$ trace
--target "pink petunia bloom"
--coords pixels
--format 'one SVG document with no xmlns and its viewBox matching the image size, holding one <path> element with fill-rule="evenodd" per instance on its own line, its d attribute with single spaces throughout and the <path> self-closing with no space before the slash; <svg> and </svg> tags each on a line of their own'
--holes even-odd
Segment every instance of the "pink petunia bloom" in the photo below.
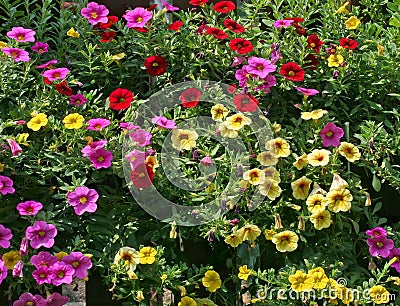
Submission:
<svg viewBox="0 0 400 306">
<path fill-rule="evenodd" d="M 134 150 L 128 153 L 125 157 L 130 163 L 132 170 L 136 168 L 139 164 L 144 164 L 147 156 L 148 156 L 148 153 L 134 149 Z"/>
<path fill-rule="evenodd" d="M 179 7 L 176 7 L 170 4 L 165 1 L 161 0 L 162 5 L 167 9 L 167 11 L 173 12 L 171 11 L 176 11 L 180 10 Z"/>
<path fill-rule="evenodd" d="M 127 11 L 125 15 L 122 16 L 127 20 L 127 27 L 130 28 L 144 28 L 147 22 L 151 20 L 152 18 L 152 13 L 142 7 L 137 7 L 133 10 Z"/>
<path fill-rule="evenodd" d="M 52 282 L 53 285 L 58 286 L 65 283 L 66 284 L 71 284 L 73 279 L 73 276 L 75 272 L 72 266 L 67 264 L 66 263 L 61 261 L 62 262 L 57 262 L 49 268 L 51 270 L 53 275 Z"/>
<path fill-rule="evenodd" d="M 98 149 L 102 148 L 107 144 L 107 140 L 105 138 L 104 140 L 100 140 L 92 142 L 83 148 L 81 151 L 83 157 L 88 157 Z"/>
<path fill-rule="evenodd" d="M 21 241 L 20 248 L 19 250 L 20 256 L 28 256 L 28 241 L 26 237 L 23 237 Z"/>
<path fill-rule="evenodd" d="M 35 270 L 32 274 L 33 277 L 36 281 L 38 285 L 47 284 L 51 284 L 52 279 L 54 276 L 52 272 L 48 267 L 44 266 L 39 266 L 37 270 Z"/>
<path fill-rule="evenodd" d="M 108 21 L 107 15 L 109 14 L 109 10 L 103 5 L 99 5 L 98 3 L 94 2 L 88 2 L 87 7 L 82 9 L 81 11 L 81 15 L 86 18 L 87 18 L 89 23 L 93 25 L 95 25 L 98 23 L 107 23 Z"/>
<path fill-rule="evenodd" d="M 19 153 L 23 151 L 19 144 L 14 140 L 12 139 L 7 139 L 7 141 L 11 149 L 12 155 L 15 156 L 19 155 Z"/>
<path fill-rule="evenodd" d="M 5 47 L 1 49 L 2 52 L 8 55 L 13 58 L 15 62 L 21 62 L 19 61 L 25 62 L 29 62 L 30 60 L 29 54 L 27 51 L 17 48 L 13 48 Z"/>
<path fill-rule="evenodd" d="M 36 42 L 31 48 L 33 51 L 39 54 L 42 54 L 48 52 L 48 47 L 50 46 L 46 43 L 40 42 Z"/>
<path fill-rule="evenodd" d="M 387 235 L 387 233 L 385 229 L 381 227 L 377 227 L 373 229 L 371 229 L 366 231 L 366 234 L 374 238 L 386 237 Z"/>
<path fill-rule="evenodd" d="M 370 248 L 369 249 L 370 254 L 375 257 L 380 256 L 384 258 L 385 258 L 389 257 L 390 253 L 394 246 L 394 241 L 385 237 L 380 237 L 378 238 L 369 238 L 367 239 L 367 243 Z"/>
<path fill-rule="evenodd" d="M 264 92 L 268 93 L 270 90 L 270 88 L 276 85 L 276 80 L 275 76 L 271 75 L 267 75 L 266 77 L 261 79 L 259 79 L 263 81 L 263 83 L 259 86 L 254 89 L 257 90 L 264 90 Z"/>
<path fill-rule="evenodd" d="M 77 215 L 81 215 L 85 212 L 95 212 L 97 209 L 97 205 L 96 201 L 98 200 L 99 196 L 95 189 L 90 189 L 85 186 L 80 186 L 82 187 L 77 187 L 74 191 L 68 194 L 68 203 L 73 206 L 74 210 Z"/>
<path fill-rule="evenodd" d="M 26 230 L 26 237 L 30 240 L 30 244 L 32 248 L 37 249 L 42 246 L 46 248 L 51 248 L 54 244 L 54 238 L 57 234 L 57 228 L 52 224 L 48 224 L 44 221 L 36 221 L 33 226 L 29 226 Z"/>
<path fill-rule="evenodd" d="M 119 124 L 122 129 L 127 130 L 131 130 L 140 128 L 140 126 L 137 126 L 127 122 L 122 122 Z"/>
<path fill-rule="evenodd" d="M 176 124 L 174 120 L 170 120 L 165 117 L 161 116 L 156 116 L 151 119 L 152 124 L 153 123 L 156 124 L 161 127 L 163 128 L 170 129 L 175 129 L 177 128 Z"/>
<path fill-rule="evenodd" d="M 250 57 L 248 60 L 248 64 L 247 71 L 252 74 L 260 77 L 261 78 L 265 78 L 269 73 L 277 71 L 276 70 L 276 66 L 271 63 L 272 62 L 263 58 L 255 57 Z"/>
<path fill-rule="evenodd" d="M 400 248 L 394 248 L 390 251 L 389 258 L 392 259 L 396 257 L 397 260 L 393 263 L 392 262 L 391 267 L 395 268 L 397 272 L 399 272 L 400 274 Z"/>
<path fill-rule="evenodd" d="M 212 161 L 211 157 L 207 155 L 208 156 L 206 156 L 200 160 L 201 165 L 206 166 L 210 166 L 212 165 Z"/>
<path fill-rule="evenodd" d="M 53 64 L 57 64 L 59 62 L 56 60 L 51 60 L 41 65 L 35 67 L 38 68 L 51 68 Z"/>
<path fill-rule="evenodd" d="M 62 261 L 72 266 L 75 272 L 73 276 L 79 278 L 79 279 L 83 279 L 87 277 L 87 270 L 91 268 L 92 264 L 91 259 L 80 252 L 71 252 L 70 255 L 66 256 L 62 258 Z"/>
<path fill-rule="evenodd" d="M 251 75 L 248 70 L 247 70 L 249 66 L 248 65 L 244 65 L 241 69 L 236 70 L 235 74 L 235 78 L 239 81 L 239 85 L 240 87 L 244 87 L 247 85 L 248 77 Z"/>
<path fill-rule="evenodd" d="M 16 208 L 21 216 L 25 216 L 28 215 L 33 216 L 37 214 L 43 207 L 42 203 L 34 201 L 26 201 L 18 204 Z"/>
<path fill-rule="evenodd" d="M 43 76 L 47 78 L 48 78 L 49 81 L 52 82 L 56 80 L 61 80 L 65 79 L 70 70 L 66 68 L 57 68 L 55 69 L 50 69 L 41 74 Z"/>
<path fill-rule="evenodd" d="M 18 277 L 22 278 L 23 276 L 23 270 L 24 262 L 21 260 L 19 260 L 15 265 L 12 272 L 12 276 L 14 277 Z"/>
<path fill-rule="evenodd" d="M 27 29 L 22 27 L 13 27 L 11 31 L 7 32 L 7 36 L 16 40 L 19 42 L 34 42 L 35 40 L 35 36 L 36 32 L 35 31 L 31 29 Z"/>
<path fill-rule="evenodd" d="M 290 26 L 294 21 L 295 20 L 278 20 L 274 22 L 273 26 L 276 28 L 281 28 Z"/>
<path fill-rule="evenodd" d="M 272 64 L 276 64 L 282 57 L 280 49 L 280 44 L 276 43 L 272 43 L 271 46 L 271 50 L 270 59 Z"/>
<path fill-rule="evenodd" d="M 240 65 L 246 62 L 246 57 L 234 57 L 234 59 L 231 65 L 233 67 Z"/>
<path fill-rule="evenodd" d="M 42 266 L 48 268 L 57 262 L 58 260 L 56 256 L 50 254 L 50 253 L 46 251 L 42 251 L 37 254 L 38 255 L 33 255 L 30 260 L 31 263 L 38 269 Z"/>
<path fill-rule="evenodd" d="M 12 233 L 10 229 L 5 227 L 1 224 L 0 225 L 0 247 L 5 248 L 6 248 L 10 247 L 10 242 L 9 240 L 13 237 Z"/>
<path fill-rule="evenodd" d="M 152 134 L 142 129 L 137 129 L 136 131 L 129 134 L 130 137 L 134 143 L 138 146 L 143 147 L 147 145 L 150 145 L 150 139 L 152 138 Z"/>
<path fill-rule="evenodd" d="M 340 146 L 340 139 L 343 137 L 344 133 L 343 129 L 337 126 L 333 123 L 332 122 L 328 122 L 322 130 L 321 128 L 320 134 L 322 141 L 323 146 L 327 147 L 332 146 L 332 147 L 336 147 Z"/>
<path fill-rule="evenodd" d="M 53 292 L 47 299 L 47 303 L 42 306 L 63 306 L 68 303 L 68 297 L 64 296 L 57 292 Z"/>
<path fill-rule="evenodd" d="M 87 102 L 87 98 L 84 95 L 80 94 L 70 95 L 70 104 L 78 106 L 80 106 Z"/>
<path fill-rule="evenodd" d="M 42 296 L 38 295 L 33 296 L 31 293 L 22 293 L 18 300 L 13 303 L 13 306 L 25 306 L 29 305 L 30 306 L 42 306 L 45 301 L 45 300 Z"/>
<path fill-rule="evenodd" d="M 311 89 L 300 87 L 296 87 L 296 90 L 303 94 L 303 95 L 309 97 L 307 96 L 312 96 L 318 94 L 319 92 L 319 91 L 315 89 Z"/>
<path fill-rule="evenodd" d="M 89 154 L 89 159 L 92 163 L 95 169 L 105 168 L 109 168 L 110 167 L 112 163 L 111 162 L 113 158 L 113 154 L 109 151 L 106 150 L 102 148 L 101 148 Z"/>
<path fill-rule="evenodd" d="M 108 126 L 109 126 L 110 122 L 109 120 L 102 118 L 95 118 L 88 120 L 87 124 L 88 122 L 89 126 L 87 128 L 87 130 L 90 130 L 99 131 Z"/>
<path fill-rule="evenodd" d="M 1 284 L 3 280 L 7 277 L 8 272 L 8 268 L 5 266 L 5 262 L 4 261 L 0 259 L 0 284 Z"/>
</svg>

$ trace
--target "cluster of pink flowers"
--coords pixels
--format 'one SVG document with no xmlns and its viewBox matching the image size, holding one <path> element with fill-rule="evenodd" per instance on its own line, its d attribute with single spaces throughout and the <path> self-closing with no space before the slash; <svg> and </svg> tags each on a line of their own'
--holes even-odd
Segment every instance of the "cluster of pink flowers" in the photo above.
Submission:
<svg viewBox="0 0 400 306">
<path fill-rule="evenodd" d="M 38 294 L 34 295 L 30 293 L 22 293 L 18 300 L 13 303 L 13 306 L 24 306 L 28 305 L 37 306 L 62 306 L 68 303 L 68 297 L 63 296 L 57 292 L 50 294 L 47 298 L 45 298 Z"/>
<path fill-rule="evenodd" d="M 90 143 L 81 150 L 82 156 L 84 157 L 88 157 L 90 161 L 93 165 L 95 169 L 105 168 L 109 168 L 111 166 L 112 162 L 113 156 L 112 152 L 105 149 L 104 150 L 104 146 L 107 144 L 107 140 L 98 140 L 100 141 L 95 141 Z"/>
</svg>

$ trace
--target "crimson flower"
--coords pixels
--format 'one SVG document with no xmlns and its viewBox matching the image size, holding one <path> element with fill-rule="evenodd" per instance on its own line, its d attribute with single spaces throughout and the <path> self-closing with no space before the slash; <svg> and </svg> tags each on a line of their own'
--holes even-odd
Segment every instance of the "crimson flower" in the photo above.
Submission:
<svg viewBox="0 0 400 306">
<path fill-rule="evenodd" d="M 299 25 L 299 22 L 303 22 L 304 20 L 305 19 L 295 16 L 293 17 L 288 17 L 283 19 L 286 20 L 293 20 L 293 21 L 292 25 L 296 27 L 300 26 Z"/>
<path fill-rule="evenodd" d="M 304 80 L 304 76 L 305 72 L 304 71 L 297 63 L 293 62 L 288 62 L 282 66 L 280 70 L 281 75 L 286 78 L 295 82 L 299 82 Z"/>
<path fill-rule="evenodd" d="M 114 40 L 115 35 L 116 35 L 115 31 L 109 31 L 107 32 L 103 32 L 101 33 L 101 37 L 102 37 L 100 41 L 103 42 L 110 42 L 113 38 Z"/>
<path fill-rule="evenodd" d="M 220 29 L 212 27 L 211 27 L 206 30 L 206 34 L 211 35 L 212 35 L 216 38 L 220 40 L 226 39 L 229 38 L 228 34 L 227 34 L 223 31 Z"/>
<path fill-rule="evenodd" d="M 190 0 L 189 3 L 190 4 L 194 6 L 203 6 L 210 0 Z"/>
<path fill-rule="evenodd" d="M 109 97 L 110 104 L 110 108 L 114 110 L 118 110 L 127 109 L 130 105 L 131 103 L 134 99 L 132 92 L 127 89 L 123 88 L 118 88 L 111 92 L 111 93 Z"/>
<path fill-rule="evenodd" d="M 145 59 L 144 65 L 146 68 L 148 74 L 152 76 L 157 76 L 161 75 L 166 71 L 167 65 L 165 58 L 159 55 L 154 55 L 156 56 L 151 56 Z"/>
<path fill-rule="evenodd" d="M 227 18 L 224 21 L 224 26 L 230 30 L 236 33 L 241 33 L 245 31 L 245 28 L 239 24 L 234 20 Z"/>
<path fill-rule="evenodd" d="M 195 88 L 189 88 L 185 90 L 184 90 L 179 98 L 182 102 L 182 106 L 185 108 L 192 108 L 196 107 L 199 102 L 202 93 L 201 92 L 201 91 Z"/>
<path fill-rule="evenodd" d="M 116 16 L 107 16 L 108 20 L 108 21 L 104 23 L 100 23 L 99 26 L 100 29 L 107 29 L 109 28 L 118 21 L 119 18 Z"/>
<path fill-rule="evenodd" d="M 312 48 L 316 53 L 319 53 L 321 47 L 324 43 L 320 40 L 318 36 L 314 34 L 313 34 L 309 36 L 308 36 L 307 40 L 308 44 L 308 48 Z"/>
<path fill-rule="evenodd" d="M 306 31 L 304 27 L 300 26 L 296 26 L 296 29 L 295 30 L 298 35 L 302 36 L 306 36 Z"/>
<path fill-rule="evenodd" d="M 231 50 L 235 51 L 240 54 L 245 54 L 251 52 L 253 49 L 254 48 L 251 42 L 245 39 L 241 38 L 236 38 L 231 40 L 229 45 Z"/>
<path fill-rule="evenodd" d="M 178 31 L 179 31 L 179 29 L 183 26 L 183 22 L 179 20 L 177 21 L 176 21 L 170 24 L 168 27 L 169 30 Z"/>
<path fill-rule="evenodd" d="M 231 1 L 219 1 L 214 5 L 214 9 L 216 12 L 223 13 L 227 13 L 235 9 L 236 8 L 235 4 Z"/>
<path fill-rule="evenodd" d="M 319 63 L 319 62 L 315 55 L 311 54 L 309 54 L 303 59 L 304 65 L 303 63 L 304 68 L 306 68 L 310 70 L 316 70 Z"/>
<path fill-rule="evenodd" d="M 349 38 L 341 38 L 339 41 L 341 46 L 344 48 L 346 48 L 352 50 L 356 49 L 358 46 L 358 42 L 353 39 Z"/>
<path fill-rule="evenodd" d="M 245 95 L 240 93 L 234 97 L 234 104 L 239 111 L 242 112 L 253 112 L 257 110 L 258 106 L 258 101 L 255 97 L 250 94 Z"/>
<path fill-rule="evenodd" d="M 73 94 L 73 90 L 67 85 L 66 81 L 64 81 L 62 82 L 54 85 L 57 91 L 63 95 L 67 96 L 71 96 Z"/>
<path fill-rule="evenodd" d="M 154 173 L 151 167 L 147 165 L 143 164 L 139 164 L 130 174 L 130 178 L 134 186 L 138 188 L 147 188 L 151 186 L 154 178 Z"/>
</svg>

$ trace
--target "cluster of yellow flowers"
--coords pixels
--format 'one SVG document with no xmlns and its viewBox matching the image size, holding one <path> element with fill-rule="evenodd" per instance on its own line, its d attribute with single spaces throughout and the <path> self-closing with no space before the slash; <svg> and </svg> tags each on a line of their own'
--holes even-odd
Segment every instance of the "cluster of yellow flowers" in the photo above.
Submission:
<svg viewBox="0 0 400 306">
<path fill-rule="evenodd" d="M 218 122 L 221 122 L 218 127 L 219 134 L 223 137 L 232 138 L 236 138 L 239 132 L 243 127 L 252 123 L 252 120 L 241 113 L 234 114 L 228 117 L 229 111 L 224 105 L 220 104 L 215 104 L 211 109 L 212 119 Z"/>
</svg>

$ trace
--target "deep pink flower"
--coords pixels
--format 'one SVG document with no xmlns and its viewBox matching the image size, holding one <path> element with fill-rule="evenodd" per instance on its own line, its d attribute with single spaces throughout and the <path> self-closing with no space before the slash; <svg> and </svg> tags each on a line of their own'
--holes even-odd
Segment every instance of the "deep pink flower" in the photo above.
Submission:
<svg viewBox="0 0 400 306">
<path fill-rule="evenodd" d="M 80 106 L 87 102 L 87 98 L 84 95 L 80 94 L 70 95 L 70 104 L 77 105 L 75 106 Z"/>
<path fill-rule="evenodd" d="M 5 266 L 5 262 L 4 261 L 0 259 L 0 284 L 1 284 L 3 280 L 7 277 L 8 272 L 8 268 Z"/>
<path fill-rule="evenodd" d="M 90 189 L 84 186 L 80 186 L 82 187 L 77 187 L 74 191 L 68 194 L 68 203 L 73 206 L 74 210 L 77 215 L 81 215 L 85 212 L 95 212 L 97 209 L 97 205 L 96 201 L 98 200 L 99 196 L 95 189 Z"/>
<path fill-rule="evenodd" d="M 12 233 L 10 229 L 5 227 L 1 224 L 0 225 L 0 247 L 5 248 L 6 248 L 10 247 L 10 242 L 9 240 L 13 237 Z"/>
<path fill-rule="evenodd" d="M 42 203 L 34 201 L 26 201 L 18 204 L 16 208 L 21 216 L 29 215 L 32 216 L 37 214 L 43 207 Z"/>
<path fill-rule="evenodd" d="M 176 7 L 170 4 L 165 1 L 161 0 L 162 5 L 168 10 L 166 11 L 172 11 L 170 12 L 180 10 L 179 7 Z"/>
<path fill-rule="evenodd" d="M 38 269 L 42 266 L 46 267 L 47 268 L 51 266 L 57 262 L 58 260 L 56 256 L 50 254 L 50 253 L 46 251 L 42 251 L 37 254 L 38 255 L 33 255 L 30 260 L 31 263 Z"/>
<path fill-rule="evenodd" d="M 56 80 L 60 80 L 65 79 L 70 70 L 66 68 L 57 68 L 55 69 L 50 69 L 41 74 L 43 76 L 47 78 L 48 78 L 49 81 L 52 82 Z"/>
<path fill-rule="evenodd" d="M 378 238 L 369 238 L 367 239 L 367 243 L 370 248 L 369 249 L 370 254 L 375 257 L 378 256 L 382 256 L 380 257 L 386 258 L 390 255 L 390 251 L 393 249 L 394 245 L 394 241 L 385 237 L 380 237 Z"/>
<path fill-rule="evenodd" d="M 42 296 L 38 295 L 33 296 L 31 293 L 22 293 L 18 300 L 13 303 L 13 306 L 28 306 L 26 305 L 33 306 L 41 306 L 44 304 L 42 304 L 45 300 Z"/>
<path fill-rule="evenodd" d="M 88 157 L 92 154 L 98 149 L 102 148 L 107 144 L 107 140 L 103 139 L 105 140 L 100 140 L 92 142 L 83 148 L 81 151 L 83 157 Z"/>
<path fill-rule="evenodd" d="M 109 126 L 110 122 L 109 120 L 102 118 L 95 118 L 88 120 L 87 124 L 88 122 L 89 126 L 87 128 L 87 130 L 90 130 L 99 131 L 108 126 Z"/>
<path fill-rule="evenodd" d="M 56 60 L 51 60 L 41 65 L 35 67 L 38 68 L 51 68 L 53 64 L 57 64 L 59 62 Z"/>
<path fill-rule="evenodd" d="M 14 140 L 12 139 L 7 139 L 7 141 L 11 149 L 12 155 L 15 156 L 19 155 L 19 153 L 23 151 L 19 144 Z"/>
<path fill-rule="evenodd" d="M 276 28 L 281 28 L 290 26 L 294 21 L 295 20 L 278 20 L 274 22 L 273 26 Z"/>
<path fill-rule="evenodd" d="M 92 163 L 95 169 L 105 168 L 109 168 L 110 167 L 112 163 L 111 162 L 113 158 L 113 154 L 109 151 L 102 148 L 100 148 L 90 153 L 89 158 L 89 159 Z"/>
<path fill-rule="evenodd" d="M 25 237 L 23 237 L 21 241 L 20 248 L 19 250 L 20 256 L 28 256 L 28 239 Z"/>
<path fill-rule="evenodd" d="M 147 156 L 148 156 L 148 153 L 134 149 L 134 150 L 128 153 L 125 157 L 130 163 L 132 170 L 136 168 L 139 164 L 144 164 Z"/>
<path fill-rule="evenodd" d="M 86 18 L 87 18 L 89 23 L 93 25 L 95 25 L 98 23 L 107 23 L 108 21 L 107 15 L 109 14 L 109 10 L 103 5 L 99 5 L 98 3 L 94 2 L 89 2 L 86 8 L 81 9 L 81 15 Z"/>
<path fill-rule="evenodd" d="M 236 70 L 235 74 L 235 78 L 239 81 L 239 85 L 240 87 L 244 87 L 247 86 L 247 82 L 250 74 L 248 70 L 247 70 L 249 66 L 248 65 L 244 65 L 241 69 Z"/>
<path fill-rule="evenodd" d="M 40 306 L 63 306 L 68 303 L 68 297 L 64 296 L 57 292 L 53 292 L 47 299 L 47 302 Z"/>
<path fill-rule="evenodd" d="M 129 134 L 129 136 L 132 140 L 137 146 L 143 147 L 147 145 L 150 145 L 150 139 L 152 138 L 152 134 L 142 129 L 137 129 L 136 131 Z"/>
<path fill-rule="evenodd" d="M 44 54 L 42 53 L 48 52 L 48 47 L 50 46 L 46 43 L 40 42 L 36 42 L 31 48 L 33 51 L 39 54 Z"/>
<path fill-rule="evenodd" d="M 125 130 L 131 130 L 140 128 L 140 126 L 137 126 L 127 122 L 121 122 L 120 125 L 121 128 Z"/>
<path fill-rule="evenodd" d="M 272 64 L 276 64 L 278 61 L 278 60 L 282 58 L 281 52 L 280 49 L 280 44 L 276 43 L 272 43 L 271 46 L 271 50 L 270 59 Z"/>
<path fill-rule="evenodd" d="M 24 264 L 22 260 L 19 260 L 15 265 L 12 272 L 12 276 L 14 277 L 18 277 L 22 278 L 23 276 L 23 268 Z"/>
<path fill-rule="evenodd" d="M 33 272 L 32 275 L 36 281 L 38 285 L 47 284 L 51 284 L 52 279 L 54 276 L 51 270 L 47 267 L 43 265 L 44 266 L 39 266 L 38 269 Z"/>
<path fill-rule="evenodd" d="M 65 263 L 61 261 L 62 262 L 57 262 L 49 268 L 52 272 L 53 275 L 52 282 L 53 285 L 58 286 L 65 283 L 67 284 L 71 284 L 73 279 L 73 276 L 75 272 L 72 266 Z"/>
<path fill-rule="evenodd" d="M 322 141 L 323 146 L 327 147 L 332 146 L 332 147 L 336 147 L 340 146 L 340 139 L 343 137 L 344 133 L 343 129 L 337 126 L 333 123 L 332 122 L 328 122 L 322 130 L 321 128 L 320 134 Z"/>
<path fill-rule="evenodd" d="M 233 67 L 243 64 L 247 60 L 246 57 L 234 57 L 234 59 L 231 65 Z"/>
<path fill-rule="evenodd" d="M 260 77 L 261 78 L 265 78 L 269 73 L 277 71 L 276 70 L 276 66 L 271 63 L 272 62 L 263 58 L 255 57 L 250 57 L 248 60 L 248 64 L 247 71 L 252 74 Z"/>
<path fill-rule="evenodd" d="M 397 260 L 392 264 L 391 263 L 391 267 L 395 268 L 397 272 L 399 272 L 400 274 L 400 248 L 394 248 L 390 251 L 389 258 L 392 259 L 396 257 Z"/>
<path fill-rule="evenodd" d="M 151 119 L 151 122 L 155 124 L 163 128 L 170 129 L 175 129 L 177 128 L 176 124 L 174 120 L 170 120 L 163 116 L 156 116 Z"/>
<path fill-rule="evenodd" d="M 30 61 L 29 54 L 27 51 L 17 48 L 13 48 L 5 47 L 1 49 L 2 52 L 8 55 L 13 58 L 15 62 L 20 62 L 20 61 L 24 62 L 28 62 Z"/>
<path fill-rule="evenodd" d="M 141 7 L 137 7 L 133 10 L 127 11 L 125 15 L 122 16 L 127 20 L 127 26 L 128 28 L 132 28 L 136 27 L 137 28 L 141 28 L 145 27 L 146 23 L 152 19 L 152 13 L 146 10 L 145 8 Z"/>
<path fill-rule="evenodd" d="M 37 249 L 42 246 L 48 248 L 52 247 L 54 244 L 54 238 L 57 234 L 57 228 L 52 224 L 48 224 L 44 221 L 36 221 L 33 226 L 29 226 L 26 230 L 26 237 L 30 240 L 30 244 L 32 248 Z"/>
<path fill-rule="evenodd" d="M 386 237 L 387 235 L 387 233 L 385 229 L 381 227 L 377 227 L 373 229 L 371 229 L 366 231 L 366 234 L 374 238 Z"/>
<path fill-rule="evenodd" d="M 319 93 L 319 91 L 315 89 L 309 89 L 301 87 L 296 87 L 296 90 L 300 92 L 305 96 L 311 96 L 315 95 Z"/>
<path fill-rule="evenodd" d="M 7 36 L 16 40 L 19 42 L 34 42 L 35 40 L 35 36 L 36 32 L 35 31 L 30 29 L 26 29 L 22 27 L 13 27 L 11 31 L 7 32 Z"/>
<path fill-rule="evenodd" d="M 276 85 L 276 80 L 275 76 L 271 75 L 268 75 L 264 78 L 263 78 L 259 80 L 264 82 L 263 83 L 255 88 L 255 90 L 264 90 L 264 92 L 268 93 L 270 90 L 270 88 Z"/>
<path fill-rule="evenodd" d="M 62 258 L 62 261 L 72 266 L 75 272 L 73 276 L 82 279 L 86 278 L 87 274 L 87 270 L 91 268 L 92 264 L 91 259 L 80 252 L 71 252 L 70 255 L 66 256 Z"/>
</svg>

